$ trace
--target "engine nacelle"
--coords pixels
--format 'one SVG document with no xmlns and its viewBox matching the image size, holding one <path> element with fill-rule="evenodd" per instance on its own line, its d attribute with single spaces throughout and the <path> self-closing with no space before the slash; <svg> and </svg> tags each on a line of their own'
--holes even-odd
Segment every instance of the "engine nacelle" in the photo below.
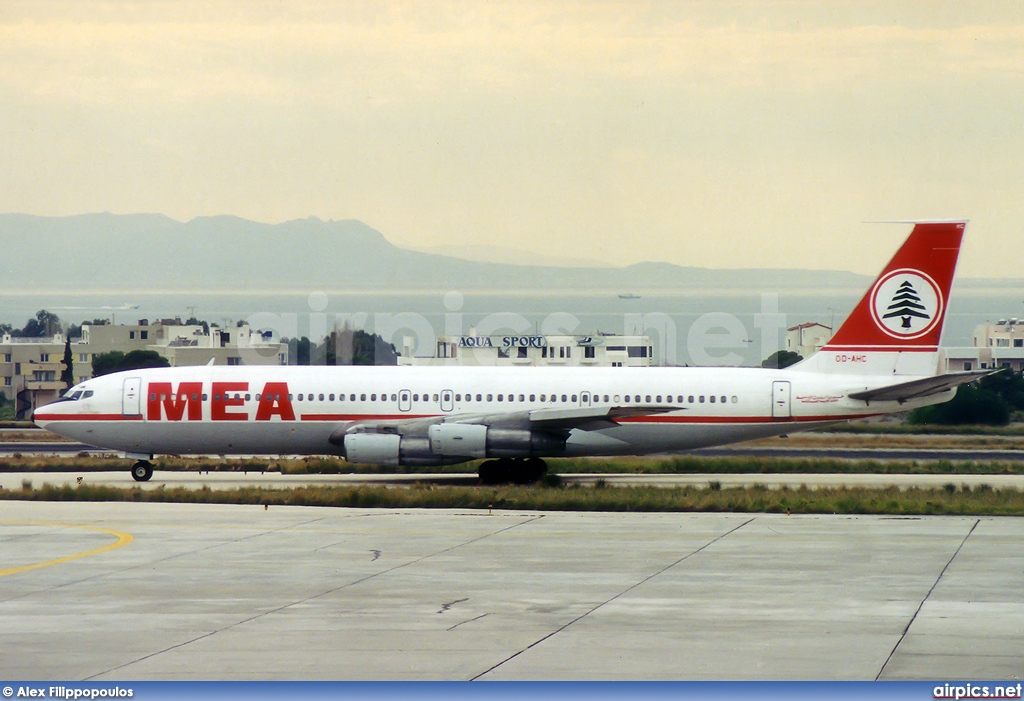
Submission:
<svg viewBox="0 0 1024 701">
<path fill-rule="evenodd" d="M 367 463 L 394 466 L 400 465 L 400 445 L 403 437 L 395 434 L 357 433 L 344 435 L 344 448 L 346 460 L 352 463 Z"/>
<path fill-rule="evenodd" d="M 457 463 L 476 458 L 520 458 L 545 457 L 565 454 L 565 437 L 552 433 L 519 429 L 499 429 L 477 424 L 441 423 L 429 427 L 427 436 L 405 436 L 395 433 L 344 433 L 339 430 L 330 437 L 331 443 L 343 446 L 345 458 L 348 462 L 392 466 L 428 466 Z"/>
<path fill-rule="evenodd" d="M 430 466 L 462 462 L 465 457 L 454 457 L 437 454 L 431 450 L 430 441 L 426 438 L 402 436 L 395 434 L 361 433 L 352 433 L 343 435 L 343 443 L 346 461 L 352 463 L 357 463 L 393 466 Z"/>
<path fill-rule="evenodd" d="M 460 456 L 470 458 L 480 458 L 487 457 L 487 444 L 488 426 L 476 424 L 442 423 L 430 426 L 428 433 L 431 451 L 439 455 Z"/>
<path fill-rule="evenodd" d="M 565 438 L 549 433 L 525 430 L 505 429 L 498 429 L 490 428 L 487 433 L 487 457 L 504 458 L 522 458 L 557 455 L 564 453 L 565 447 Z"/>
<path fill-rule="evenodd" d="M 448 456 L 457 456 L 465 458 L 522 458 L 557 455 L 564 452 L 565 439 L 550 433 L 518 429 L 498 429 L 476 424 L 443 423 L 434 425 L 429 428 L 430 449 L 434 454 Z"/>
</svg>

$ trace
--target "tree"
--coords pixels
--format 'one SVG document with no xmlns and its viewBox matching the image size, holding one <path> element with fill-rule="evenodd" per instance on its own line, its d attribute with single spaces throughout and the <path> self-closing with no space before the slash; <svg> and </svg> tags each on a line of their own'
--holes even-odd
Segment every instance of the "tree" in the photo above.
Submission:
<svg viewBox="0 0 1024 701">
<path fill-rule="evenodd" d="M 996 393 L 973 384 L 959 386 L 953 399 L 945 403 L 914 409 L 907 418 L 910 424 L 938 424 L 943 425 L 972 424 L 1005 425 L 1010 421 L 1010 406 Z"/>
<path fill-rule="evenodd" d="M 371 334 L 361 330 L 351 330 L 347 326 L 339 331 L 333 331 L 325 340 L 325 361 L 327 365 L 397 365 L 398 354 L 393 345 L 385 342 L 383 338 L 376 334 Z"/>
<path fill-rule="evenodd" d="M 13 329 L 12 325 L 7 323 L 0 323 L 0 335 L 7 333 L 12 333 Z"/>
<path fill-rule="evenodd" d="M 798 353 L 786 350 L 781 350 L 772 354 L 761 363 L 761 368 L 784 368 L 795 364 L 803 359 Z"/>
<path fill-rule="evenodd" d="M 170 365 L 167 359 L 155 351 L 147 350 L 133 350 L 126 354 L 119 351 L 112 351 L 108 353 L 98 354 L 93 358 L 93 377 L 97 377 L 115 372 L 151 368 L 169 367 Z"/>
<path fill-rule="evenodd" d="M 65 345 L 64 354 L 62 362 L 64 368 L 61 373 L 60 380 L 69 391 L 74 384 L 73 363 L 70 336 L 65 339 Z"/>
<path fill-rule="evenodd" d="M 35 319 L 30 319 L 24 328 L 16 334 L 22 337 L 31 338 L 36 338 L 55 335 L 60 328 L 60 321 L 57 315 L 45 310 L 39 310 L 36 314 Z"/>
</svg>

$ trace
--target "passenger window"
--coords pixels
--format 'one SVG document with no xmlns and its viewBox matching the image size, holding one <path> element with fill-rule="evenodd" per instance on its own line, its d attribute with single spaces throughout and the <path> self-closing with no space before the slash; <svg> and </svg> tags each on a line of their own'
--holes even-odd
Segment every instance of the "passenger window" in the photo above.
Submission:
<svg viewBox="0 0 1024 701">
<path fill-rule="evenodd" d="M 694 395 L 689 395 L 688 400 L 688 402 L 692 404 L 693 403 L 695 402 L 695 398 Z"/>
<path fill-rule="evenodd" d="M 192 401 L 198 401 L 199 397 L 198 394 L 193 394 L 191 397 Z"/>
<path fill-rule="evenodd" d="M 491 394 L 487 394 L 487 400 L 488 402 L 493 401 L 493 395 Z"/>
<path fill-rule="evenodd" d="M 478 402 L 482 401 L 482 396 L 484 395 L 478 394 L 476 396 L 476 401 Z"/>
<path fill-rule="evenodd" d="M 699 403 L 704 403 L 705 401 L 705 397 L 704 395 L 700 395 L 699 398 Z"/>
<path fill-rule="evenodd" d="M 711 397 L 710 395 L 710 403 L 714 403 L 716 402 L 716 398 L 713 394 Z"/>
<path fill-rule="evenodd" d="M 650 403 L 651 403 L 651 395 L 646 395 L 645 400 L 645 402 Z"/>
<path fill-rule="evenodd" d="M 355 401 L 356 399 L 356 395 L 353 393 L 352 392 L 349 396 L 349 400 L 351 401 Z"/>
<path fill-rule="evenodd" d="M 540 397 L 540 401 L 542 402 L 546 401 L 546 396 L 545 394 L 541 394 Z"/>
<path fill-rule="evenodd" d="M 361 394 L 360 397 L 360 401 L 366 401 L 366 394 Z"/>
<path fill-rule="evenodd" d="M 75 392 L 70 398 L 73 400 L 78 398 L 81 394 L 81 392 Z M 152 401 L 156 401 L 156 394 L 152 393 L 149 396 L 149 400 Z"/>
<path fill-rule="evenodd" d="M 561 394 L 561 401 L 563 402 L 567 402 L 567 395 L 563 394 L 562 396 Z"/>
<path fill-rule="evenodd" d="M 738 403 L 738 398 L 735 394 L 731 397 L 731 401 L 733 404 Z"/>
<path fill-rule="evenodd" d="M 208 396 L 205 392 L 202 396 L 202 401 L 208 401 Z"/>
<path fill-rule="evenodd" d="M 370 400 L 375 402 L 377 399 L 377 395 L 374 393 L 370 395 Z"/>
<path fill-rule="evenodd" d="M 531 394 L 530 397 L 530 402 L 532 402 L 536 401 L 536 396 L 533 394 Z"/>
<path fill-rule="evenodd" d="M 720 399 L 721 403 L 726 403 L 727 399 L 727 397 L 725 396 L 721 396 Z"/>
<path fill-rule="evenodd" d="M 417 394 L 413 394 L 413 401 L 419 401 L 419 395 Z"/>
<path fill-rule="evenodd" d="M 525 399 L 524 395 L 520 394 L 519 397 L 519 401 L 521 402 L 525 401 Z"/>
<path fill-rule="evenodd" d="M 437 394 L 434 394 L 433 397 L 433 401 L 436 402 L 437 402 L 439 398 Z"/>
<path fill-rule="evenodd" d="M 335 400 L 335 396 L 334 394 L 330 394 L 329 396 L 329 400 L 333 402 Z M 338 396 L 342 396 L 344 395 L 340 395 Z"/>
</svg>

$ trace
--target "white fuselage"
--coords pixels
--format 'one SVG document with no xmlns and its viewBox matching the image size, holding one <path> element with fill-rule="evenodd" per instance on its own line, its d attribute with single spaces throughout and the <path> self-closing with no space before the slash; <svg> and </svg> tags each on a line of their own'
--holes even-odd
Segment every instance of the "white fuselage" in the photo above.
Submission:
<svg viewBox="0 0 1024 701">
<path fill-rule="evenodd" d="M 60 401 L 37 410 L 34 421 L 43 428 L 92 445 L 138 455 L 169 454 L 249 455 L 254 454 L 345 455 L 344 447 L 328 439 L 347 426 L 394 424 L 408 426 L 442 420 L 476 422 L 473 418 L 528 414 L 534 410 L 596 407 L 651 408 L 650 414 L 631 415 L 599 428 L 568 430 L 561 455 L 636 455 L 673 452 L 776 435 L 949 400 L 952 390 L 909 402 L 867 402 L 847 397 L 850 392 L 892 383 L 895 378 L 753 368 L 692 368 L 392 367 L 341 366 L 277 367 L 224 367 L 206 366 L 131 371 L 88 380 L 68 393 L 78 399 Z"/>
</svg>

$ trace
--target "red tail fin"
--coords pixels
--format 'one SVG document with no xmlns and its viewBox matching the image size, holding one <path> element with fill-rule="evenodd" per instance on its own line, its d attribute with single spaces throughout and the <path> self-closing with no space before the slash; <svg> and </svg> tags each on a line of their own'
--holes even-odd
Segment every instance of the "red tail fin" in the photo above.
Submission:
<svg viewBox="0 0 1024 701">
<path fill-rule="evenodd" d="M 838 351 L 859 353 L 903 351 L 935 352 L 938 348 L 951 286 L 966 221 L 917 223 L 910 235 L 842 326 L 822 349 L 823 353 Z"/>
</svg>

